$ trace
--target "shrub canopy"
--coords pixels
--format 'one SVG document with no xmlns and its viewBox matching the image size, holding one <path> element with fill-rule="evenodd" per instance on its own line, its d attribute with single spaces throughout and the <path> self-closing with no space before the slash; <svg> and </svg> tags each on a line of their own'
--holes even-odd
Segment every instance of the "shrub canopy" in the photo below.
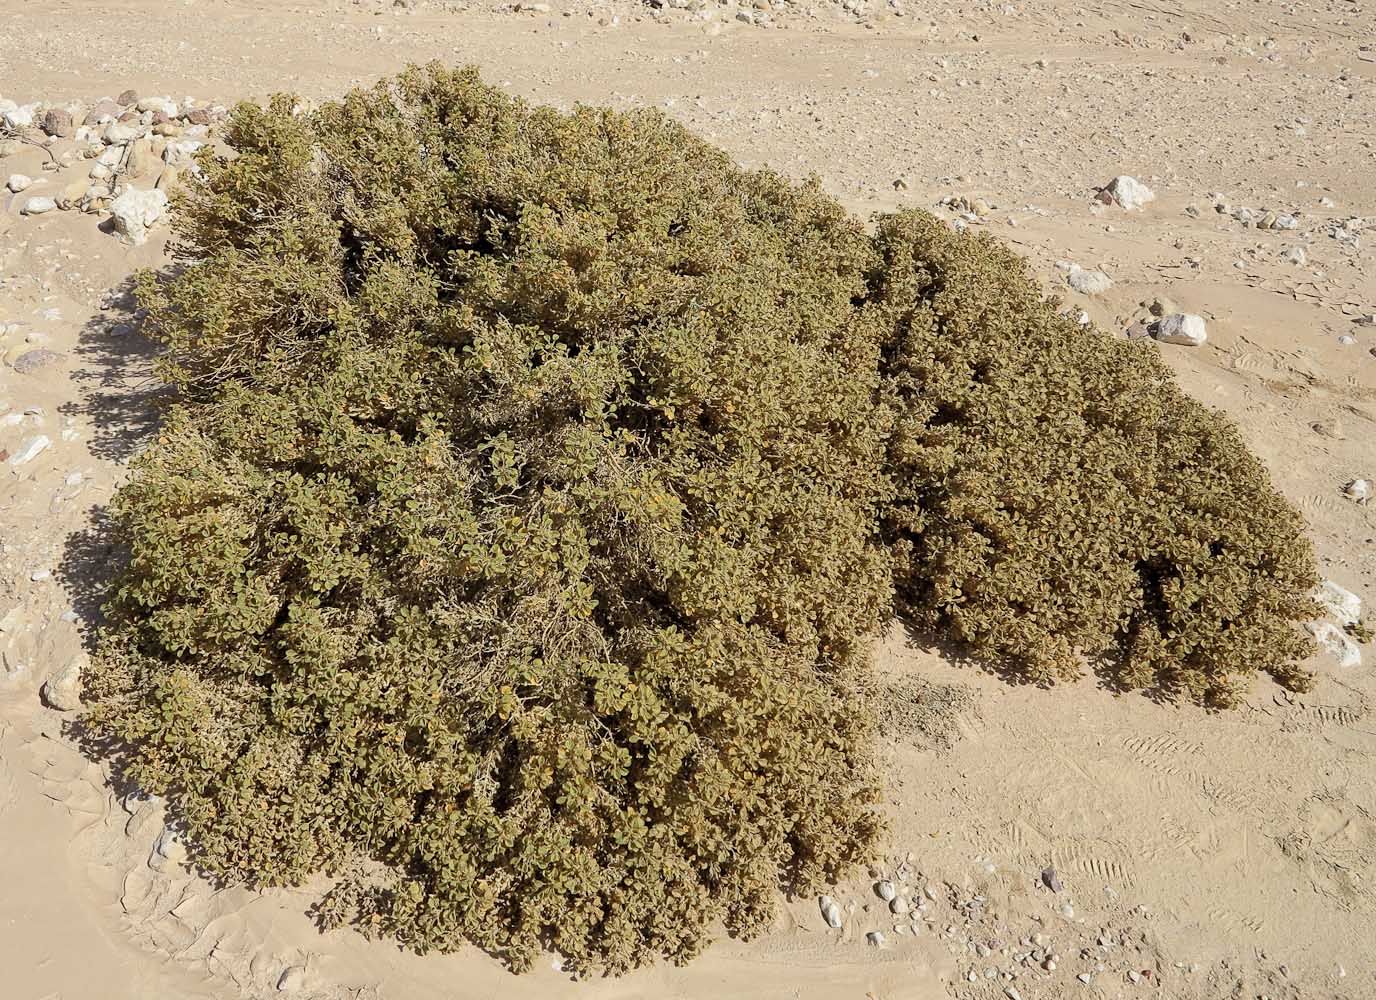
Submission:
<svg viewBox="0 0 1376 1000">
<path fill-rule="evenodd" d="M 130 765 L 139 784 L 171 794 L 207 866 L 273 884 L 367 860 L 321 907 L 327 920 L 354 919 L 421 949 L 471 941 L 523 967 L 547 944 L 579 968 L 625 969 L 660 955 L 692 956 L 713 920 L 745 933 L 769 921 L 777 889 L 814 887 L 860 857 L 876 829 L 866 713 L 853 694 L 890 587 L 888 561 L 872 530 L 884 492 L 885 426 L 875 421 L 880 333 L 854 316 L 874 251 L 860 226 L 814 188 L 747 171 L 658 114 L 528 109 L 464 72 L 416 71 L 298 117 L 287 99 L 236 109 L 227 137 L 235 157 L 206 161 L 207 180 L 181 208 L 182 273 L 167 285 L 146 281 L 143 298 L 183 397 L 117 503 L 133 558 L 120 585 L 94 690 L 98 725 L 137 748 Z"/>
<path fill-rule="evenodd" d="M 1310 564 L 1297 521 L 1227 423 L 1181 395 L 1153 355 L 1059 320 L 1011 255 L 914 212 L 886 219 L 871 236 L 816 187 L 744 170 L 658 113 L 532 109 L 461 72 L 430 67 L 300 115 L 288 97 L 236 109 L 226 136 L 233 155 L 202 154 L 204 177 L 180 203 L 176 275 L 143 278 L 140 294 L 179 400 L 116 499 L 117 522 L 132 555 L 115 588 L 87 689 L 92 734 L 121 745 L 132 780 L 169 797 L 207 869 L 264 884 L 297 883 L 322 870 L 337 877 L 318 914 L 425 949 L 474 942 L 522 969 L 549 947 L 572 969 L 622 971 L 659 957 L 690 958 L 715 922 L 746 935 L 768 925 L 778 889 L 808 892 L 865 856 L 879 829 L 865 675 L 868 646 L 898 596 L 920 621 L 1013 658 L 1037 680 L 1072 673 L 1078 653 L 1119 649 L 1121 682 L 1224 702 L 1257 664 L 1301 685 L 1288 660 Z"/>
<path fill-rule="evenodd" d="M 889 468 L 899 486 L 885 517 L 886 534 L 894 546 L 896 591 L 913 621 L 981 648 L 1036 682 L 1077 676 L 1085 654 L 1103 658 L 1115 683 L 1220 706 L 1236 703 L 1251 672 L 1266 668 L 1284 685 L 1305 690 L 1312 678 L 1295 664 L 1311 647 L 1294 623 L 1318 613 L 1307 595 L 1318 582 L 1301 516 L 1274 488 L 1262 463 L 1248 451 L 1231 421 L 1183 394 L 1153 343 L 1116 340 L 1080 325 L 1044 301 L 1019 258 L 990 238 L 960 237 L 932 216 L 912 213 L 881 220 L 875 240 L 882 258 L 871 305 L 885 312 L 891 333 L 884 361 L 897 416 Z"/>
</svg>

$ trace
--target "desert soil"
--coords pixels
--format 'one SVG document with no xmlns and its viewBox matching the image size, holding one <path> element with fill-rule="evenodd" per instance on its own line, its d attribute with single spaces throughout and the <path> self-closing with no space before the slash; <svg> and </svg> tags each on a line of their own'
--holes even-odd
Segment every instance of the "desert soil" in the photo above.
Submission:
<svg viewBox="0 0 1376 1000">
<path fill-rule="evenodd" d="M 873 998 L 1376 998 L 1376 649 L 1354 668 L 1316 656 L 1317 689 L 1295 697 L 1260 679 L 1244 707 L 1221 715 L 1108 692 L 1092 677 L 1053 692 L 1011 685 L 897 632 L 882 641 L 876 669 L 890 709 L 879 749 L 888 766 L 890 834 L 872 870 L 833 891 L 845 917 L 842 930 L 827 928 L 815 899 L 791 901 L 775 930 L 754 943 L 721 940 L 693 965 L 575 984 L 551 962 L 517 979 L 481 953 L 417 957 L 343 930 L 320 936 L 304 913 L 314 893 L 214 887 L 187 869 L 163 835 L 162 805 L 118 789 L 64 735 L 72 716 L 43 705 L 39 687 L 82 650 L 113 554 L 101 513 L 155 423 L 150 357 L 122 294 L 133 270 L 165 262 L 165 222 L 145 246 L 127 247 L 82 212 L 18 213 L 26 197 L 58 191 L 87 166 L 49 173 L 37 148 L 22 146 L 0 168 L 43 180 L 23 196 L 0 191 L 0 447 L 9 452 L 0 479 L 0 995 L 13 1000 L 236 998 L 286 994 L 323 998 Z M 750 164 L 810 175 L 858 213 L 982 198 L 990 211 L 969 222 L 1017 248 L 1050 290 L 1118 337 L 1159 297 L 1208 321 L 1205 346 L 1157 345 L 1192 394 L 1229 414 L 1309 521 L 1324 575 L 1365 598 L 1376 598 L 1376 510 L 1342 494 L 1350 479 L 1376 479 L 1376 328 L 1359 320 L 1376 312 L 1376 12 L 1370 0 L 1133 0 L 815 5 L 661 10 L 623 1 L 528 10 L 460 4 L 137 0 L 29 0 L 0 10 L 0 96 L 18 102 L 86 102 L 125 91 L 228 102 L 288 90 L 315 100 L 430 58 L 480 65 L 487 79 L 536 102 L 658 106 Z M 1094 202 L 1095 191 L 1119 173 L 1136 176 L 1158 194 L 1142 212 Z M 1070 290 L 1062 261 L 1104 270 L 1113 286 L 1091 297 Z M 1239 207 L 1294 216 L 1295 230 L 1262 230 L 1234 216 Z M 890 878 L 913 912 L 897 918 L 872 888 Z M 51 445 L 27 463 L 13 462 L 39 434 Z M 42 346 L 58 356 L 13 368 L 15 359 Z"/>
</svg>

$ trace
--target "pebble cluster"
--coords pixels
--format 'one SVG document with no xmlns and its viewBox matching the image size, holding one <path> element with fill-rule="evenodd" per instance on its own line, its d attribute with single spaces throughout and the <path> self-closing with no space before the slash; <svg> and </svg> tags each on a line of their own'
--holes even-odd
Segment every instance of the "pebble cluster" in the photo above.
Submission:
<svg viewBox="0 0 1376 1000">
<path fill-rule="evenodd" d="M 1009 1000 L 1056 996 L 1079 985 L 1142 987 L 1143 996 L 1155 996 L 1165 977 L 1194 976 L 1202 971 L 1198 963 L 1165 963 L 1146 924 L 1152 914 L 1143 906 L 1093 922 L 1077 912 L 1076 905 L 1054 866 L 1032 875 L 999 871 L 987 861 L 979 864 L 981 881 L 961 886 L 916 870 L 911 852 L 895 864 L 876 862 L 871 866 L 868 893 L 844 902 L 826 894 L 817 899 L 822 922 L 845 939 L 854 937 L 877 949 L 899 948 L 903 939 L 929 938 L 939 942 L 956 961 L 957 982 L 994 990 Z M 1115 889 L 1105 887 L 1105 901 L 1111 907 L 1119 898 Z M 1010 891 L 1004 886 L 1009 878 L 1020 884 Z"/>
<path fill-rule="evenodd" d="M 77 211 L 110 218 L 109 230 L 131 246 L 145 243 L 149 229 L 165 217 L 169 193 L 177 187 L 183 172 L 195 170 L 195 153 L 212 140 L 213 130 L 226 114 L 225 108 L 188 97 L 179 102 L 167 97 L 144 97 L 130 89 L 113 98 L 104 97 L 92 103 L 70 102 L 63 104 L 36 102 L 20 104 L 0 96 L 0 161 L 33 147 L 45 155 L 38 178 L 17 172 L 4 177 L 10 207 L 23 216 L 39 216 L 55 211 Z"/>
</svg>

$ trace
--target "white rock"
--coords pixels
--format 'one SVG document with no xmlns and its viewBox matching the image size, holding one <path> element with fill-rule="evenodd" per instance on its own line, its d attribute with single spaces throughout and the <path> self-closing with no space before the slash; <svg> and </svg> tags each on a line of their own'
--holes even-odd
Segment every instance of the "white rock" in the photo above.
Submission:
<svg viewBox="0 0 1376 1000">
<path fill-rule="evenodd" d="M 1197 315 L 1176 313 L 1162 318 L 1156 326 L 1153 336 L 1160 342 L 1190 346 L 1201 346 L 1207 341 L 1206 325 L 1203 318 Z"/>
<path fill-rule="evenodd" d="M 174 119 L 178 113 L 178 108 L 175 102 L 165 97 L 150 97 L 140 99 L 135 106 L 139 112 L 152 112 L 161 111 Z"/>
<path fill-rule="evenodd" d="M 300 966 L 291 966 L 284 970 L 278 980 L 276 987 L 279 992 L 298 992 L 305 987 L 306 970 Z"/>
<path fill-rule="evenodd" d="M 45 682 L 41 690 L 42 699 L 47 705 L 60 711 L 77 711 L 81 709 L 83 655 L 75 657 L 59 672 Z"/>
<path fill-rule="evenodd" d="M 23 106 L 13 105 L 13 101 L 8 103 L 12 106 L 0 113 L 0 120 L 11 129 L 20 129 L 30 127 L 34 124 L 34 114 L 37 109 L 37 104 L 32 104 Z"/>
<path fill-rule="evenodd" d="M 28 441 L 20 453 L 11 459 L 11 466 L 16 468 L 25 464 L 34 459 L 51 445 L 51 441 L 46 435 L 38 435 Z"/>
<path fill-rule="evenodd" d="M 1076 291 L 1086 295 L 1099 295 L 1112 288 L 1113 282 L 1106 273 L 1099 269 L 1089 270 L 1074 264 L 1069 273 L 1067 279 L 1069 285 Z"/>
<path fill-rule="evenodd" d="M 880 899 L 886 902 L 892 901 L 895 897 L 896 893 L 895 887 L 891 881 L 884 880 L 875 883 L 875 890 Z"/>
<path fill-rule="evenodd" d="M 910 904 L 906 897 L 899 895 L 890 901 L 889 906 L 892 913 L 896 915 L 902 915 L 908 913 L 910 909 Z"/>
<path fill-rule="evenodd" d="M 1307 263 L 1307 256 L 1305 250 L 1301 247 L 1292 247 L 1283 252 L 1283 259 L 1290 263 L 1298 266 L 1302 266 Z"/>
<path fill-rule="evenodd" d="M 165 212 L 168 202 L 168 196 L 161 190 L 140 190 L 130 187 L 110 204 L 115 230 L 125 242 L 135 245 L 143 244 L 147 238 L 147 230 L 159 220 Z"/>
<path fill-rule="evenodd" d="M 19 193 L 27 189 L 33 182 L 32 178 L 20 173 L 16 173 L 9 176 L 6 185 L 11 192 L 15 193 Z"/>
<path fill-rule="evenodd" d="M 1155 200 L 1155 193 L 1148 187 L 1133 177 L 1124 174 L 1113 179 L 1105 189 L 1122 208 L 1130 210 L 1140 210 L 1148 203 Z"/>
<path fill-rule="evenodd" d="M 123 147 L 112 146 L 103 150 L 97 158 L 97 164 L 112 168 L 118 166 L 124 158 L 125 153 Z"/>
<path fill-rule="evenodd" d="M 43 196 L 37 196 L 27 199 L 21 210 L 22 215 L 39 215 L 55 210 L 57 206 L 54 199 Z"/>
<path fill-rule="evenodd" d="M 829 926 L 833 928 L 840 928 L 842 924 L 842 912 L 840 906 L 832 897 L 824 895 L 819 898 L 819 907 L 822 915 Z"/>
<path fill-rule="evenodd" d="M 1341 623 L 1345 625 L 1355 624 L 1360 620 L 1362 603 L 1361 598 L 1332 581 L 1326 580 L 1313 592 L 1313 597 L 1321 604 Z"/>
<path fill-rule="evenodd" d="M 104 141 L 110 145 L 122 145 L 141 137 L 145 131 L 145 127 L 139 123 L 129 122 L 115 122 L 107 126 L 103 134 Z"/>
<path fill-rule="evenodd" d="M 1367 503 L 1372 495 L 1372 488 L 1370 482 L 1365 479 L 1354 479 L 1343 487 L 1343 494 L 1358 503 Z"/>
<path fill-rule="evenodd" d="M 1347 668 L 1359 666 L 1361 662 L 1360 650 L 1342 629 L 1330 622 L 1308 622 L 1305 627 L 1322 647 L 1337 660 L 1339 666 Z"/>
<path fill-rule="evenodd" d="M 204 143 L 191 139 L 181 139 L 168 142 L 163 155 L 165 163 L 173 167 L 182 168 L 192 164 L 194 153 L 202 147 Z"/>
<path fill-rule="evenodd" d="M 883 947 L 885 943 L 885 936 L 880 930 L 871 931 L 866 934 L 866 939 L 869 944 L 874 947 Z"/>
</svg>

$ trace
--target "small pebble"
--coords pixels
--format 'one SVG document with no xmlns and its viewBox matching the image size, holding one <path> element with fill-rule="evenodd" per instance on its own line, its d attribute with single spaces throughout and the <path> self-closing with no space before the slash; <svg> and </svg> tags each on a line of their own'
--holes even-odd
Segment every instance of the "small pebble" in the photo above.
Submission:
<svg viewBox="0 0 1376 1000">
<path fill-rule="evenodd" d="M 37 215 L 51 212 L 57 208 L 55 200 L 44 196 L 37 196 L 29 199 L 20 210 L 22 215 Z"/>
</svg>

